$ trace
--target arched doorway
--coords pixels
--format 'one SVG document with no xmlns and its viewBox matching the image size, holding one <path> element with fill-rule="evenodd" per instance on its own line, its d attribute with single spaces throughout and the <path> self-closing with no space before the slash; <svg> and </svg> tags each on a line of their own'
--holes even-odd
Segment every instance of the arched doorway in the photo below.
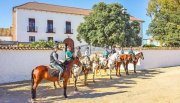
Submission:
<svg viewBox="0 0 180 103">
<path fill-rule="evenodd" d="M 71 38 L 67 38 L 62 42 L 65 43 L 65 51 L 67 51 L 67 46 L 69 46 L 73 49 L 71 51 L 73 54 L 74 50 L 74 42 Z"/>
</svg>

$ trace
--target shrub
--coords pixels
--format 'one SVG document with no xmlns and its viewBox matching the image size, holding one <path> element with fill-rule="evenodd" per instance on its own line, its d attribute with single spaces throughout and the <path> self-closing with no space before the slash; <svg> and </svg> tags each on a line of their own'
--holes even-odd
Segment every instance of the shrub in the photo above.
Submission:
<svg viewBox="0 0 180 103">
<path fill-rule="evenodd" d="M 24 47 L 24 44 L 20 44 L 22 43 L 18 44 L 18 47 Z"/>
<path fill-rule="evenodd" d="M 24 44 L 20 43 L 19 42 L 18 47 L 27 47 L 40 48 L 51 48 L 55 46 L 55 45 L 59 45 L 62 43 L 56 43 L 52 41 L 49 41 L 41 40 L 37 42 L 32 42 L 28 44 Z"/>
<path fill-rule="evenodd" d="M 153 44 L 146 44 L 142 46 L 145 47 L 159 47 Z"/>
</svg>

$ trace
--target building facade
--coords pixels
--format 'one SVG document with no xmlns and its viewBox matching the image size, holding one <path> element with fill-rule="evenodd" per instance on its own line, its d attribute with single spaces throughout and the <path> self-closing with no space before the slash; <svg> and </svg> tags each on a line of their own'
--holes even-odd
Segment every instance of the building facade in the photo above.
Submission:
<svg viewBox="0 0 180 103">
<path fill-rule="evenodd" d="M 70 7 L 55 5 L 41 3 L 35 2 L 29 2 L 24 4 L 17 6 L 13 8 L 13 13 L 12 34 L 12 41 L 27 42 L 37 41 L 42 40 L 50 41 L 51 40 L 61 42 L 66 41 L 70 41 L 65 39 L 70 39 L 72 40 L 69 40 L 74 42 L 75 46 L 83 45 L 87 44 L 84 42 L 80 43 L 76 38 L 77 33 L 77 29 L 80 24 L 80 23 L 84 21 L 84 16 L 88 15 L 91 11 L 92 10 L 79 8 Z M 142 29 L 142 25 L 143 21 L 137 18 L 131 16 L 130 21 L 136 20 L 139 21 L 141 25 L 141 29 L 140 36 L 143 36 Z"/>
</svg>

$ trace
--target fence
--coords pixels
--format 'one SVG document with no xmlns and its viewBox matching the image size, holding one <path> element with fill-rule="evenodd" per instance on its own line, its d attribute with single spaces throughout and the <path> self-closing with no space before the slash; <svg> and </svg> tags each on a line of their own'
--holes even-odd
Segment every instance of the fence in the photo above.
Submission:
<svg viewBox="0 0 180 103">
<path fill-rule="evenodd" d="M 5 49 L 0 48 L 0 83 L 5 83 L 19 81 L 26 80 L 30 80 L 31 76 L 31 72 L 36 66 L 41 65 L 49 65 L 50 60 L 49 59 L 50 53 L 53 51 L 49 49 L 19 49 L 21 48 L 15 49 L 9 49 L 3 48 Z M 180 65 L 180 59 L 179 61 L 180 55 L 180 49 L 176 49 L 178 50 L 141 50 L 143 53 L 145 58 L 144 60 L 140 60 L 138 67 L 137 65 L 137 70 L 141 70 L 145 69 L 163 67 L 172 66 L 176 66 Z M 60 59 L 64 59 L 65 55 L 65 51 L 63 50 L 58 52 Z M 91 47 L 92 52 L 98 52 L 104 50 L 101 48 Z M 131 64 L 129 67 L 129 69 L 133 69 Z"/>
</svg>

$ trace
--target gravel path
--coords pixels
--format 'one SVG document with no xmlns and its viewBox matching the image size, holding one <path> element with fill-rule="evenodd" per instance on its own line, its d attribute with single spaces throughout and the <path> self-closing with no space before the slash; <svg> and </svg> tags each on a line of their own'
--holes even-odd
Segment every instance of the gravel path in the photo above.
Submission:
<svg viewBox="0 0 180 103">
<path fill-rule="evenodd" d="M 179 67 L 159 68 L 141 71 L 138 71 L 137 74 L 133 74 L 131 70 L 130 75 L 126 76 L 123 74 L 125 74 L 122 69 L 122 76 L 120 77 L 113 76 L 113 80 L 109 80 L 107 75 L 106 77 L 105 73 L 101 78 L 101 76 L 97 76 L 96 83 L 92 83 L 92 75 L 90 75 L 88 81 L 89 85 L 87 86 L 83 86 L 83 77 L 81 76 L 82 80 L 78 80 L 78 87 L 79 91 L 75 93 L 72 85 L 74 84 L 72 82 L 68 87 L 68 93 L 69 99 L 64 99 L 63 94 L 63 89 L 58 87 L 58 89 L 54 89 L 53 84 L 54 83 L 45 81 L 40 84 L 37 91 L 37 101 L 34 103 L 180 103 L 180 65 Z M 20 82 L 8 84 L 1 84 L 0 87 L 0 103 L 26 103 L 31 102 L 30 99 L 31 95 L 30 92 L 30 88 L 31 84 L 30 81 L 23 81 L 25 82 Z"/>
</svg>

